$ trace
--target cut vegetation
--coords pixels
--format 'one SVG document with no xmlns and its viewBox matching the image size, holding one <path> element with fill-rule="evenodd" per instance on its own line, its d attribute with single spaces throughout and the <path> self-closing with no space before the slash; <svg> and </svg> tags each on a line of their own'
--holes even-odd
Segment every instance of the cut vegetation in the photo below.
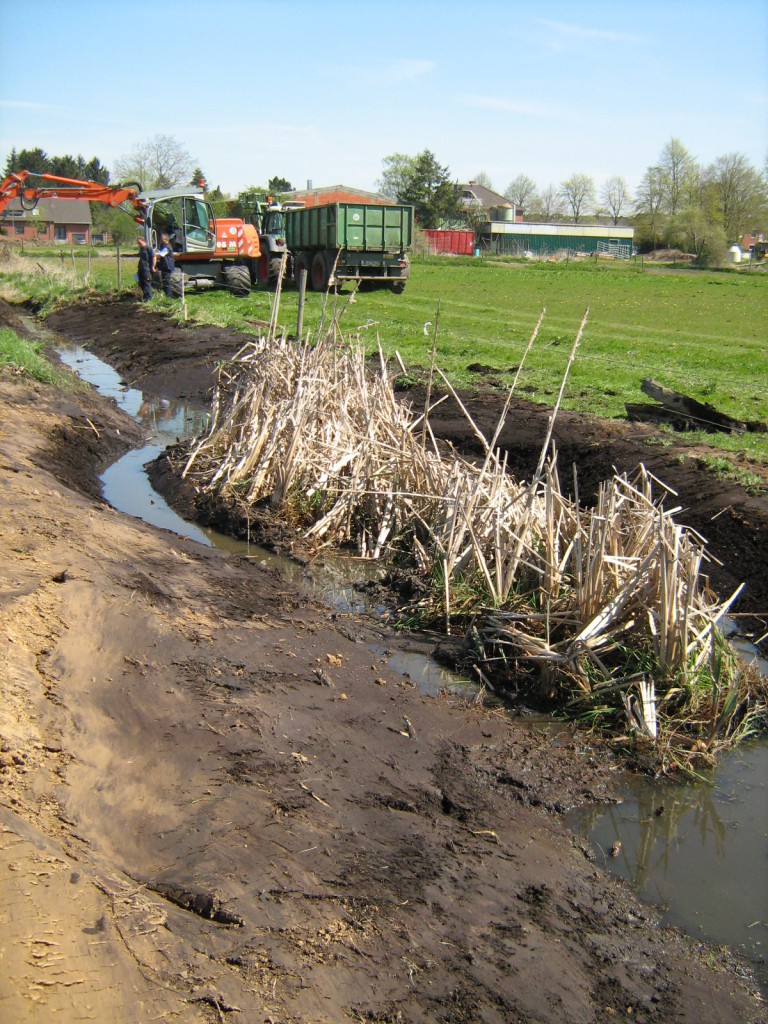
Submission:
<svg viewBox="0 0 768 1024">
<path fill-rule="evenodd" d="M 766 719 L 766 686 L 729 653 L 717 625 L 736 595 L 719 602 L 699 573 L 707 558 L 702 539 L 679 526 L 654 496 L 651 477 L 642 467 L 634 481 L 618 475 L 602 484 L 597 505 L 587 510 L 564 494 L 549 441 L 566 383 L 564 376 L 536 471 L 527 484 L 511 478 L 497 443 L 507 409 L 492 438 L 486 439 L 463 409 L 484 456 L 472 462 L 438 446 L 430 427 L 431 400 L 421 412 L 398 403 L 382 352 L 378 374 L 370 374 L 360 336 L 343 337 L 337 318 L 329 328 L 297 345 L 273 330 L 246 344 L 233 361 L 221 368 L 210 429 L 195 445 L 182 470 L 201 490 L 250 520 L 266 505 L 302 526 L 312 543 L 352 548 L 360 557 L 385 558 L 433 583 L 418 608 L 407 611 L 464 638 L 465 656 L 484 683 L 573 714 L 587 714 L 631 743 L 653 747 L 660 768 L 713 763 L 715 751 L 757 730 Z M 587 320 L 585 316 L 573 343 L 567 367 L 572 364 Z M 546 319 L 542 314 L 525 351 L 534 348 Z M 435 367 L 442 386 L 464 408 L 446 376 Z M 509 394 L 525 375 L 524 356 Z M 397 371 L 408 374 L 398 355 Z"/>
</svg>

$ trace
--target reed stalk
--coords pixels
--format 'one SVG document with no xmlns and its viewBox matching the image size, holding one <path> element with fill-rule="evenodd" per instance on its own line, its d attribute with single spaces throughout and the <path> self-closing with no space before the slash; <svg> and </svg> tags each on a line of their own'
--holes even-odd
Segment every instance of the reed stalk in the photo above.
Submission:
<svg viewBox="0 0 768 1024">
<path fill-rule="evenodd" d="M 655 747 L 676 764 L 682 748 L 693 758 L 700 736 L 707 754 L 766 715 L 766 689 L 729 665 L 713 675 L 713 650 L 722 640 L 717 624 L 734 599 L 719 603 L 703 573 L 709 559 L 700 537 L 678 525 L 662 501 L 673 494 L 640 466 L 633 478 L 618 474 L 601 484 L 595 506 L 586 508 L 563 492 L 551 443 L 554 421 L 589 317 L 586 312 L 576 335 L 533 478 L 526 483 L 512 478 L 497 443 L 510 415 L 512 389 L 491 439 L 486 438 L 435 361 L 437 333 L 435 326 L 427 403 L 419 415 L 397 399 L 380 346 L 378 373 L 371 373 L 360 335 L 341 336 L 336 314 L 329 328 L 297 344 L 276 331 L 279 284 L 267 335 L 247 342 L 232 362 L 220 368 L 210 424 L 193 445 L 182 471 L 202 492 L 245 509 L 269 507 L 300 523 L 309 542 L 353 548 L 362 556 L 379 560 L 395 554 L 427 579 L 441 580 L 432 600 L 446 631 L 471 629 L 477 662 L 488 677 L 494 664 L 518 670 L 520 680 L 537 679 L 538 692 L 557 706 L 583 711 L 597 705 L 613 709 L 615 728 Z M 439 379 L 482 446 L 482 459 L 471 461 L 437 445 L 428 422 L 434 404 L 432 379 Z M 542 312 L 523 356 L 527 360 L 544 317 Z M 468 583 L 476 595 L 468 602 L 463 595 Z"/>
</svg>

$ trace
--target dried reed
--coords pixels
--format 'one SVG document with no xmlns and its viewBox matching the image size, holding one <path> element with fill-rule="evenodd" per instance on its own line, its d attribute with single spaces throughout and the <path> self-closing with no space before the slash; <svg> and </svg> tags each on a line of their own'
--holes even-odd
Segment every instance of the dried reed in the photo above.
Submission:
<svg viewBox="0 0 768 1024">
<path fill-rule="evenodd" d="M 610 708 L 637 736 L 671 750 L 673 735 L 698 739 L 706 752 L 737 737 L 740 727 L 765 713 L 765 695 L 733 661 L 713 684 L 717 623 L 737 595 L 721 603 L 711 592 L 701 569 L 707 558 L 701 538 L 678 525 L 653 494 L 654 480 L 642 465 L 633 479 L 618 474 L 601 485 L 596 505 L 586 510 L 563 492 L 550 444 L 553 422 L 565 388 L 566 372 L 533 478 L 527 484 L 511 478 L 497 442 L 509 412 L 516 376 L 493 438 L 488 442 L 439 368 L 433 370 L 462 411 L 484 450 L 483 460 L 471 463 L 449 449 L 441 452 L 429 426 L 432 384 L 421 416 L 397 400 L 381 348 L 378 373 L 371 374 L 359 334 L 343 338 L 335 311 L 330 327 L 297 343 L 276 332 L 278 291 L 268 333 L 248 343 L 220 370 L 210 427 L 194 444 L 183 471 L 203 490 L 250 509 L 261 504 L 289 511 L 316 543 L 355 548 L 362 558 L 396 557 L 439 583 L 433 601 L 447 628 L 466 629 L 485 677 L 500 667 L 528 672 L 534 666 L 540 692 L 570 709 Z M 585 315 L 567 362 L 571 366 L 588 319 Z M 526 348 L 526 358 L 538 334 L 541 318 Z M 457 601 L 468 587 L 473 599 Z"/>
</svg>

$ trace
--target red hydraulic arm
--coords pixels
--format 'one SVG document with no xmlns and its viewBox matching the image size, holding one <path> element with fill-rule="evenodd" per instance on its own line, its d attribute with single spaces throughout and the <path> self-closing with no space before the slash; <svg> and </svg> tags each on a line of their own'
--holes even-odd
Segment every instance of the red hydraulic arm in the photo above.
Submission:
<svg viewBox="0 0 768 1024">
<path fill-rule="evenodd" d="M 137 212 L 137 219 L 143 222 L 147 204 L 145 200 L 139 198 L 140 186 L 131 184 L 111 186 L 92 181 L 85 181 L 67 178 L 45 173 L 39 174 L 28 171 L 21 171 L 9 175 L 0 185 L 0 213 L 12 199 L 19 198 L 23 209 L 30 210 L 36 206 L 39 200 L 48 198 L 73 199 L 102 203 L 112 207 L 117 207 L 126 202 L 131 204 Z M 33 184 L 28 181 L 30 177 L 46 184 Z"/>
</svg>

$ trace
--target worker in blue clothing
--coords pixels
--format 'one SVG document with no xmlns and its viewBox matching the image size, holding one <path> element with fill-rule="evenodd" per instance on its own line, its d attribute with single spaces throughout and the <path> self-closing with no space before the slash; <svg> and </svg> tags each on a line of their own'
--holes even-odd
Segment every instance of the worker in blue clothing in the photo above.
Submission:
<svg viewBox="0 0 768 1024">
<path fill-rule="evenodd" d="M 162 234 L 160 248 L 156 251 L 154 259 L 154 270 L 160 269 L 163 289 L 167 297 L 172 297 L 171 284 L 171 279 L 175 266 L 173 251 L 168 234 Z"/>
<path fill-rule="evenodd" d="M 147 302 L 151 300 L 153 295 L 152 286 L 152 279 L 154 264 L 154 254 L 143 236 L 139 236 L 137 240 L 139 248 L 139 255 L 137 279 L 142 291 L 142 301 Z"/>
</svg>

